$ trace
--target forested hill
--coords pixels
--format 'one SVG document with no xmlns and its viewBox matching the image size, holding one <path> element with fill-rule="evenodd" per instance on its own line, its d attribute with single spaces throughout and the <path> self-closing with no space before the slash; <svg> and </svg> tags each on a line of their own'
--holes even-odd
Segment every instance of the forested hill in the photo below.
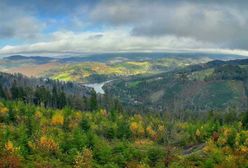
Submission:
<svg viewBox="0 0 248 168">
<path fill-rule="evenodd" d="M 242 60 L 221 61 L 217 60 L 204 64 L 193 65 L 188 67 L 170 72 L 153 75 L 146 77 L 140 76 L 116 81 L 105 87 L 108 93 L 117 96 L 121 101 L 125 107 L 135 111 L 143 112 L 152 112 L 156 111 L 165 112 L 165 111 L 179 113 L 183 111 L 199 112 L 213 110 L 227 110 L 234 109 L 237 111 L 243 111 L 247 109 L 248 77 L 248 59 Z"/>
<path fill-rule="evenodd" d="M 5 73 L 0 73 L 0 97 L 5 99 L 12 100 L 20 100 L 25 102 L 29 104 L 33 104 L 46 107 L 59 108 L 63 108 L 67 106 L 76 109 L 83 110 L 92 111 L 100 107 L 113 108 L 112 105 L 118 106 L 118 102 L 106 96 L 101 96 L 96 94 L 94 90 L 91 88 L 86 87 L 76 83 L 70 82 L 64 82 L 56 80 L 53 80 L 45 78 L 29 78 L 20 74 L 15 74 L 13 75 Z"/>
<path fill-rule="evenodd" d="M 75 83 L 67 82 L 62 82 L 49 79 L 41 78 L 29 78 L 20 74 L 13 75 L 5 73 L 0 73 L 0 96 L 7 99 L 12 100 L 22 100 L 28 103 L 33 103 L 39 105 L 43 105 L 46 107 L 50 107 L 61 108 L 67 105 L 71 105 L 74 103 L 73 100 L 81 99 L 81 100 L 90 98 L 93 93 L 93 90 Z M 78 105 L 82 108 L 87 105 Z M 81 101 L 84 102 L 86 101 Z"/>
<path fill-rule="evenodd" d="M 77 94 L 81 96 L 89 96 L 91 93 L 92 89 L 89 88 L 76 83 L 70 82 L 65 82 L 56 80 L 52 80 L 48 78 L 30 78 L 25 76 L 21 74 L 16 74 L 0 73 L 0 82 L 3 87 L 7 88 L 12 85 L 14 85 L 17 87 L 29 87 L 31 88 L 44 87 L 49 90 L 51 90 L 55 87 L 60 90 L 64 91 L 67 94 L 72 94 L 70 95 Z"/>
</svg>

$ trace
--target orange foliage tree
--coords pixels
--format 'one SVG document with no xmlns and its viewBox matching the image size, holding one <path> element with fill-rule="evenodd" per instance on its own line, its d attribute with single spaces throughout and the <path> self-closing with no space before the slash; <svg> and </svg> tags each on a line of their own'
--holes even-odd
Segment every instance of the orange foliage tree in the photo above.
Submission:
<svg viewBox="0 0 248 168">
<path fill-rule="evenodd" d="M 40 139 L 39 143 L 39 147 L 42 151 L 43 150 L 51 152 L 55 152 L 57 151 L 59 147 L 57 143 L 51 138 L 45 137 L 47 136 L 42 136 Z"/>
<path fill-rule="evenodd" d="M 56 126 L 57 125 L 63 125 L 64 123 L 64 117 L 62 113 L 55 113 L 52 118 L 51 124 Z"/>
</svg>

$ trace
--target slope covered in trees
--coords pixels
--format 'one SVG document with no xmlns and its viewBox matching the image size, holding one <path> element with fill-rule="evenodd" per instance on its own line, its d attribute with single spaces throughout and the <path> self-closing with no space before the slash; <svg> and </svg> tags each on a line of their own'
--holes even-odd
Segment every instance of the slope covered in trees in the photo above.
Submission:
<svg viewBox="0 0 248 168">
<path fill-rule="evenodd" d="M 124 106 L 132 110 L 151 112 L 157 111 L 164 112 L 175 112 L 184 114 L 184 111 L 190 111 L 197 112 L 213 110 L 227 110 L 234 109 L 237 111 L 241 112 L 246 110 L 248 106 L 247 99 L 248 101 L 247 89 L 248 73 L 248 64 L 247 60 L 236 60 L 232 61 L 214 61 L 204 64 L 200 64 L 191 66 L 170 72 L 147 76 L 139 76 L 132 78 L 117 80 L 109 84 L 105 88 L 107 93 L 116 96 L 120 99 Z"/>
<path fill-rule="evenodd" d="M 110 109 L 116 108 L 121 109 L 121 107 L 118 101 L 113 99 L 107 95 L 97 95 L 93 89 L 84 86 L 76 83 L 68 82 L 63 82 L 55 80 L 44 78 L 29 78 L 22 75 L 18 74 L 13 75 L 5 73 L 0 73 L 0 97 L 9 100 L 20 100 L 24 102 L 29 104 L 33 104 L 46 107 L 57 108 L 62 109 L 60 108 L 69 107 L 80 110 L 92 111 L 98 107 L 104 107 Z"/>
<path fill-rule="evenodd" d="M 143 167 L 147 168 L 152 167 L 231 167 L 244 167 L 248 166 L 248 146 L 247 115 L 237 115 L 235 119 L 232 114 L 209 113 L 204 120 L 193 118 L 186 121 L 176 119 L 167 115 L 160 116 L 148 115 L 129 115 L 115 111 L 107 111 L 104 109 L 98 109 L 93 112 L 86 112 L 70 109 L 72 108 L 54 109 L 25 104 L 21 101 L 10 101 L 0 100 L 0 167 L 82 167 L 86 168 L 95 167 L 111 167 L 115 168 L 124 167 L 130 168 Z"/>
</svg>

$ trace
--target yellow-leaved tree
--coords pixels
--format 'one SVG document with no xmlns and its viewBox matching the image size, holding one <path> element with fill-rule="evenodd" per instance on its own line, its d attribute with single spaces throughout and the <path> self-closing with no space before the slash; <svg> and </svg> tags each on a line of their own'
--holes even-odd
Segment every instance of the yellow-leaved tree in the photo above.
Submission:
<svg viewBox="0 0 248 168">
<path fill-rule="evenodd" d="M 42 136 L 40 139 L 39 144 L 40 149 L 46 151 L 52 152 L 56 152 L 57 151 L 59 146 L 58 145 L 53 139 L 46 136 Z"/>
<path fill-rule="evenodd" d="M 151 126 L 149 126 L 146 128 L 146 132 L 149 137 L 155 140 L 156 138 L 156 133 Z"/>
<path fill-rule="evenodd" d="M 60 112 L 56 113 L 55 113 L 52 118 L 51 124 L 56 126 L 59 125 L 63 125 L 64 123 L 64 117 L 62 113 Z"/>
<path fill-rule="evenodd" d="M 93 158 L 92 151 L 89 149 L 85 149 L 81 155 L 81 153 L 76 156 L 75 161 L 74 168 L 92 168 L 92 162 Z"/>
<path fill-rule="evenodd" d="M 132 122 L 130 125 L 130 129 L 133 135 L 138 136 L 144 136 L 145 131 L 143 126 L 142 125 L 142 124 L 136 122 Z"/>
<path fill-rule="evenodd" d="M 1 103 L 0 104 L 0 119 L 4 119 L 7 115 L 9 111 L 10 110 Z"/>
<path fill-rule="evenodd" d="M 13 141 L 8 140 L 6 144 L 5 143 L 5 147 L 6 151 L 11 152 L 11 153 L 15 151 L 15 148 L 12 142 Z"/>
<path fill-rule="evenodd" d="M 138 129 L 138 127 L 139 127 L 137 122 L 132 122 L 130 125 L 130 129 L 133 134 L 136 134 Z"/>
</svg>

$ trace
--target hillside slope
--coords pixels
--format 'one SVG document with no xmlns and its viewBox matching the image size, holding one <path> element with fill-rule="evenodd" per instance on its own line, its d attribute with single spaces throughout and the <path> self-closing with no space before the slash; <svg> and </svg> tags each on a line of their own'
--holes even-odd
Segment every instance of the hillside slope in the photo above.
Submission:
<svg viewBox="0 0 248 168">
<path fill-rule="evenodd" d="M 173 70 L 179 68 L 185 67 L 189 65 L 205 63 L 212 59 L 205 57 L 194 58 L 188 57 L 183 58 L 181 57 L 167 57 L 163 58 L 139 61 L 124 60 L 118 61 L 113 60 L 109 62 L 88 62 L 76 63 L 64 64 L 60 66 L 56 66 L 45 73 L 43 75 L 50 78 L 55 79 L 66 81 L 85 82 L 101 82 L 106 80 L 115 79 L 120 77 L 124 77 L 137 75 L 141 75 L 154 74 Z"/>
<path fill-rule="evenodd" d="M 174 112 L 187 111 L 187 110 L 199 112 L 200 111 L 204 111 L 235 108 L 238 111 L 244 111 L 247 107 L 247 92 L 248 70 L 248 64 L 247 60 L 237 60 L 233 61 L 214 61 L 204 64 L 195 65 L 171 72 L 164 73 L 143 77 L 143 76 L 115 81 L 111 84 L 108 84 L 105 88 L 107 93 L 117 96 L 125 106 L 134 108 L 138 111 L 157 111 L 164 112 L 162 111 Z"/>
</svg>

